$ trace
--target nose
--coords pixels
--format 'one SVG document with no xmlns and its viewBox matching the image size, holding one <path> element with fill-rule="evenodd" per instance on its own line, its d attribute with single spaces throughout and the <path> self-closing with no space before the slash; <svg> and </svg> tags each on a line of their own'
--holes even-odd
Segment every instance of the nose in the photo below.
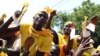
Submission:
<svg viewBox="0 0 100 56">
<path fill-rule="evenodd" d="M 43 19 L 43 17 L 40 17 L 37 19 L 42 21 Z"/>
<path fill-rule="evenodd" d="M 38 17 L 38 21 L 41 21 L 40 17 L 39 19 Z"/>
</svg>

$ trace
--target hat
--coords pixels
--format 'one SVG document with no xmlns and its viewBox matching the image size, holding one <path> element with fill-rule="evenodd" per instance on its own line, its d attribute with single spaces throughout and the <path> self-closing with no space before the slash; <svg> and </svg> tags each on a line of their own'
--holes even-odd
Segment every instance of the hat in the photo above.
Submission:
<svg viewBox="0 0 100 56">
<path fill-rule="evenodd" d="M 48 14 L 49 14 L 54 10 L 48 6 L 47 6 L 40 11 L 44 11 Z"/>
<path fill-rule="evenodd" d="M 73 24 L 73 22 L 69 21 L 64 24 L 64 28 L 69 25 Z"/>
</svg>

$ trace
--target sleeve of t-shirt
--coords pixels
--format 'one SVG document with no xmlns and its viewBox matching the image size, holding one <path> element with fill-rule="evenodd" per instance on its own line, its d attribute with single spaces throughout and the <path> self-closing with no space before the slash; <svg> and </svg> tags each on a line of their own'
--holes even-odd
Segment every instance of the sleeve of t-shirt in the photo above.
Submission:
<svg viewBox="0 0 100 56">
<path fill-rule="evenodd" d="M 25 40 L 26 40 L 29 35 L 30 37 L 31 31 L 31 25 L 29 24 L 21 24 L 20 27 L 21 39 L 21 46 L 23 46 L 25 42 Z"/>
</svg>

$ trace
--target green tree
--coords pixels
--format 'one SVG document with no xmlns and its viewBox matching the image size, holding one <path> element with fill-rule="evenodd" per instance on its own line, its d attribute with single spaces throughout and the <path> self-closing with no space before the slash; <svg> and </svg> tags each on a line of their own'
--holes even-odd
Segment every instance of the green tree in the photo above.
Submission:
<svg viewBox="0 0 100 56">
<path fill-rule="evenodd" d="M 79 34 L 81 30 L 81 25 L 84 19 L 83 20 L 84 16 L 88 16 L 88 20 L 89 19 L 94 15 L 97 14 L 98 16 L 99 19 L 100 18 L 100 7 L 99 3 L 97 6 L 95 3 L 93 3 L 89 0 L 86 1 L 83 1 L 82 5 L 79 7 L 73 9 L 73 12 L 69 13 L 65 12 L 61 12 L 61 11 L 57 13 L 57 16 L 55 17 L 54 18 L 53 22 L 57 23 L 57 21 L 55 19 L 59 18 L 63 21 L 62 22 L 60 25 L 63 30 L 63 26 L 66 21 L 73 21 L 76 25 L 76 31 L 77 29 L 76 33 Z M 98 23 L 96 28 L 96 32 L 94 34 L 93 38 L 95 41 L 95 47 L 97 47 L 100 43 L 100 19 L 98 21 Z M 51 25 L 55 25 L 57 24 L 53 24 Z"/>
</svg>

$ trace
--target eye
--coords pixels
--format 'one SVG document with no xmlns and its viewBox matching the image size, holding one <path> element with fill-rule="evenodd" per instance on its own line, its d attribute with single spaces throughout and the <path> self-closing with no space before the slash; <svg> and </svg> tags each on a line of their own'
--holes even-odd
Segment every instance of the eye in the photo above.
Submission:
<svg viewBox="0 0 100 56">
<path fill-rule="evenodd" d="M 40 17 L 42 19 L 45 17 Z"/>
<path fill-rule="evenodd" d="M 66 25 L 64 29 L 66 30 L 68 30 L 71 29 L 67 26 Z"/>
<path fill-rule="evenodd" d="M 43 14 L 39 14 L 39 16 L 45 19 L 47 18 L 47 16 Z"/>
<path fill-rule="evenodd" d="M 68 27 L 68 25 L 64 26 L 67 27 Z"/>
</svg>

